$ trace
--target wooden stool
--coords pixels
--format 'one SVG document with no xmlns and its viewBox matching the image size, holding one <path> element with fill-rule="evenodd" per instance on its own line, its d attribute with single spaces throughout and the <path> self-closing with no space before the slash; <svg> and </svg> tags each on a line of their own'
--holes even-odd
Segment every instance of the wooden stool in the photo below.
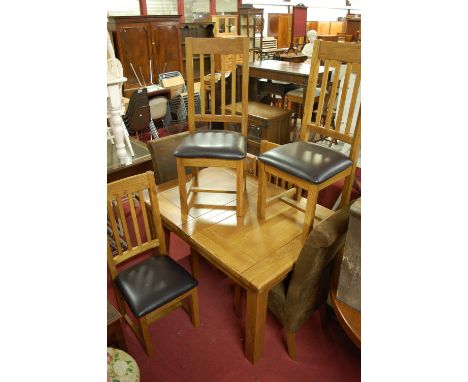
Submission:
<svg viewBox="0 0 468 382">
<path fill-rule="evenodd" d="M 258 85 L 258 93 L 260 97 L 264 96 L 268 96 L 272 99 L 271 95 L 277 96 L 281 96 L 281 99 L 279 107 L 284 109 L 285 105 L 285 100 L 287 93 L 295 89 L 299 88 L 299 86 L 295 84 L 279 81 L 272 80 L 274 81 L 259 81 L 257 87 Z"/>
</svg>

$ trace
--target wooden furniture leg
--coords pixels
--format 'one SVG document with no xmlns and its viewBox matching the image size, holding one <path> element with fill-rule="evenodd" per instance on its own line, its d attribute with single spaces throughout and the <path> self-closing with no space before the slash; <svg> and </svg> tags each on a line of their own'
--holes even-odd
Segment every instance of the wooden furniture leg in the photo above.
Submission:
<svg viewBox="0 0 468 382">
<path fill-rule="evenodd" d="M 313 226 L 314 219 L 316 206 L 318 195 L 318 187 L 309 187 L 305 215 L 304 220 L 304 224 L 302 238 L 302 243 L 304 244 Z"/>
<path fill-rule="evenodd" d="M 296 345 L 296 340 L 295 333 L 286 331 L 286 340 L 288 353 L 290 357 L 292 360 L 296 360 L 297 356 Z"/>
<path fill-rule="evenodd" d="M 200 275 L 199 266 L 199 254 L 194 249 L 190 248 L 190 256 L 189 254 L 190 265 L 192 272 L 192 276 L 197 280 L 199 280 L 199 273 Z"/>
<path fill-rule="evenodd" d="M 187 196 L 186 184 L 185 171 L 183 164 L 183 159 L 179 158 L 177 158 L 177 170 L 178 174 L 179 190 L 180 199 L 181 211 L 184 213 L 188 213 Z"/>
<path fill-rule="evenodd" d="M 265 219 L 266 199 L 266 175 L 264 162 L 258 161 L 258 198 L 257 205 L 258 203 L 257 214 L 259 219 Z"/>
<path fill-rule="evenodd" d="M 242 317 L 242 291 L 241 287 L 237 284 L 235 284 L 234 287 L 233 299 L 234 311 L 237 317 L 240 318 Z"/>
<path fill-rule="evenodd" d="M 238 217 L 242 217 L 244 212 L 244 161 L 238 161 L 237 164 L 236 188 L 236 195 L 237 215 Z"/>
<path fill-rule="evenodd" d="M 254 365 L 260 358 L 263 352 L 265 326 L 267 310 L 268 294 L 268 290 L 266 290 L 259 292 L 248 289 L 247 292 L 247 307 L 245 328 L 246 332 L 245 347 L 246 358 Z"/>
<path fill-rule="evenodd" d="M 149 327 L 148 320 L 146 316 L 142 316 L 139 320 L 141 331 L 145 349 L 148 356 L 148 357 L 152 357 L 154 354 L 154 350 L 152 345 L 151 338 L 149 332 Z"/>
<path fill-rule="evenodd" d="M 199 314 L 198 293 L 198 288 L 196 288 L 191 294 L 188 299 L 191 315 L 191 320 L 194 327 L 199 327 L 200 323 Z"/>
</svg>

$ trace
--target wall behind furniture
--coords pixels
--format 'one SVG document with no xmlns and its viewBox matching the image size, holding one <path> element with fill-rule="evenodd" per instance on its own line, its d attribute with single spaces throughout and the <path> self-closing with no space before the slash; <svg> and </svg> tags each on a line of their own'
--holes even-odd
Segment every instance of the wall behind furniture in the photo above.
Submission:
<svg viewBox="0 0 468 382">
<path fill-rule="evenodd" d="M 286 3 L 282 0 L 243 0 L 241 4 L 251 4 L 256 8 L 264 8 L 264 14 L 265 23 L 264 30 L 264 36 L 267 36 L 268 30 L 268 13 L 288 13 L 288 6 L 293 6 L 301 3 L 308 7 L 307 12 L 307 21 L 335 21 L 340 17 L 345 17 L 348 12 L 360 14 L 363 1 L 351 0 L 352 7 L 346 7 L 346 0 L 293 0 L 290 2 Z"/>
</svg>

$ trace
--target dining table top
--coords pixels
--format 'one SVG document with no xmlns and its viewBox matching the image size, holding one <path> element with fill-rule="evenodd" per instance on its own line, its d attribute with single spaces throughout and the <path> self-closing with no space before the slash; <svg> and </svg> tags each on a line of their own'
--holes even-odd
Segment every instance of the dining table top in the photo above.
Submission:
<svg viewBox="0 0 468 382">
<path fill-rule="evenodd" d="M 300 62 L 294 62 L 275 60 L 263 60 L 261 61 L 256 61 L 249 63 L 249 77 L 256 78 L 265 78 L 273 80 L 288 82 L 304 86 L 307 86 L 311 67 L 310 63 Z M 324 71 L 324 66 L 320 66 L 319 71 L 319 80 Z M 242 64 L 237 64 L 238 68 L 242 66 Z"/>
<path fill-rule="evenodd" d="M 246 210 L 243 217 L 236 217 L 236 193 L 215 194 L 211 193 L 192 193 L 189 199 L 189 214 L 183 214 L 180 208 L 179 192 L 177 180 L 158 186 L 158 202 L 163 223 L 187 242 L 211 262 L 244 287 L 260 291 L 270 288 L 287 275 L 296 261 L 302 246 L 303 213 L 285 203 L 277 203 L 270 206 L 264 220 L 258 220 L 257 215 L 257 178 L 248 174 L 246 181 L 247 191 L 245 195 Z M 215 184 L 219 187 L 226 188 L 235 184 L 236 172 L 226 168 L 207 168 L 200 171 L 200 184 Z M 316 218 L 314 224 L 318 224 L 333 212 L 323 206 L 317 205 Z M 270 196 L 285 190 L 269 183 Z"/>
</svg>

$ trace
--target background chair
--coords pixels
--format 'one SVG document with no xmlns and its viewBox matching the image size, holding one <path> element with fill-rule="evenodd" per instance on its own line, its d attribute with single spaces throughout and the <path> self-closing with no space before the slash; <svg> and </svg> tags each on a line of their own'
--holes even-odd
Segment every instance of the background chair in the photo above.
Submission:
<svg viewBox="0 0 468 382">
<path fill-rule="evenodd" d="M 292 359 L 296 360 L 296 351 L 295 334 L 302 325 L 315 312 L 321 308 L 321 320 L 323 325 L 326 319 L 326 305 L 335 257 L 344 245 L 350 215 L 349 206 L 335 213 L 320 223 L 309 235 L 290 274 L 281 282 L 270 290 L 268 300 L 268 308 L 281 323 L 285 330 L 288 353 Z"/>
<path fill-rule="evenodd" d="M 188 87 L 188 121 L 190 133 L 175 150 L 174 154 L 177 158 L 177 165 L 181 208 L 183 212 L 188 213 L 188 204 L 187 199 L 189 192 L 211 192 L 232 193 L 234 190 L 210 189 L 199 187 L 198 174 L 198 167 L 224 167 L 236 169 L 237 174 L 236 185 L 236 211 L 238 216 L 243 216 L 243 196 L 245 183 L 244 170 L 244 160 L 246 156 L 246 150 L 248 91 L 248 39 L 244 37 L 234 37 L 232 38 L 186 38 L 187 83 Z M 232 54 L 237 55 L 242 54 L 242 112 L 240 116 L 233 111 L 226 115 L 226 90 L 225 61 L 224 56 Z M 195 55 L 200 55 L 200 78 L 205 78 L 203 54 L 209 54 L 211 59 L 210 114 L 205 113 L 205 91 L 200 91 L 200 114 L 195 112 L 193 59 Z M 221 122 L 225 124 L 225 129 L 228 122 L 241 124 L 240 132 L 222 130 L 196 131 L 195 122 Z M 215 55 L 221 55 L 221 103 L 220 114 L 216 114 L 215 102 L 216 98 L 215 74 L 214 70 Z M 231 94 L 232 110 L 235 110 L 236 92 L 236 67 L 233 66 L 231 76 Z M 185 167 L 192 167 L 192 183 L 188 193 L 186 187 Z"/>
<path fill-rule="evenodd" d="M 132 95 L 130 99 L 126 114 L 122 118 L 125 124 L 127 130 L 130 135 L 135 135 L 138 137 L 140 133 L 149 132 L 149 125 L 151 121 L 151 113 L 149 104 L 149 100 L 146 87 L 142 89 L 137 89 Z"/>
<path fill-rule="evenodd" d="M 351 189 L 355 174 L 360 143 L 360 101 L 358 97 L 360 86 L 360 44 L 339 43 L 316 40 L 313 52 L 301 131 L 300 141 L 278 146 L 268 142 L 262 146 L 275 147 L 259 154 L 259 186 L 257 212 L 259 218 L 264 220 L 266 206 L 279 199 L 297 208 L 305 213 L 302 241 L 305 241 L 313 225 L 318 194 L 320 190 L 341 179 L 345 178 L 340 207 L 346 206 L 350 199 Z M 267 201 L 266 188 L 267 174 L 271 174 L 298 186 L 297 196 L 301 195 L 301 188 L 307 191 L 307 200 L 305 206 L 285 195 L 280 195 Z M 350 145 L 349 156 L 335 150 L 308 141 L 310 132 L 342 141 Z M 344 82 L 339 97 L 336 118 L 333 125 L 335 103 L 339 81 L 334 81 L 331 87 L 330 96 L 325 97 L 330 69 L 334 69 L 334 78 L 340 78 L 340 71 L 345 70 Z M 315 93 L 319 77 L 320 60 L 324 61 L 325 66 L 321 84 L 321 90 L 317 110 L 313 112 Z"/>
<path fill-rule="evenodd" d="M 121 313 L 142 343 L 148 356 L 152 356 L 154 352 L 149 332 L 149 324 L 162 317 L 178 307 L 183 307 L 191 316 L 192 323 L 195 327 L 199 327 L 198 288 L 198 282 L 182 267 L 166 254 L 166 248 L 160 215 L 153 172 L 147 172 L 108 184 L 107 208 L 113 234 L 113 238 L 117 247 L 117 255 L 113 256 L 110 244 L 108 239 L 108 266 L 112 279 L 117 302 Z M 142 202 L 144 190 L 148 190 L 151 206 L 151 217 L 155 227 L 150 225 L 146 208 L 141 208 L 142 219 L 137 219 L 134 195 Z M 135 260 L 137 256 L 149 252 L 150 256 L 137 263 L 133 261 L 131 265 L 122 270 L 119 266 L 128 261 Z M 122 249 L 118 226 L 123 228 L 126 249 Z M 126 312 L 125 302 L 139 322 L 135 324 Z M 128 225 L 125 209 L 129 210 Z M 154 253 L 159 248 L 159 254 Z"/>
</svg>

